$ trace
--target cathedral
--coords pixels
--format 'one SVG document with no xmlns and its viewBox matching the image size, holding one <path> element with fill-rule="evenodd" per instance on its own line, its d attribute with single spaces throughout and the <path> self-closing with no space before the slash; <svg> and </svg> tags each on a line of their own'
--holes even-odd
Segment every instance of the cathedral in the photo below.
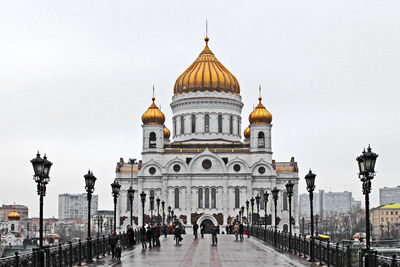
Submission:
<svg viewBox="0 0 400 267">
<path fill-rule="evenodd" d="M 238 80 L 216 57 L 208 46 L 209 38 L 206 36 L 204 49 L 197 58 L 177 79 L 174 86 L 171 107 L 173 115 L 172 120 L 172 134 L 165 124 L 165 116 L 156 104 L 153 92 L 152 103 L 142 116 L 142 159 L 138 161 L 131 160 L 126 162 L 121 158 L 116 167 L 116 180 L 121 186 L 117 207 L 117 229 L 125 232 L 130 223 L 130 205 L 127 191 L 131 185 L 135 191 L 133 205 L 134 227 L 143 225 L 143 213 L 140 192 L 146 193 L 145 214 L 145 223 L 150 222 L 150 215 L 156 216 L 164 211 L 158 209 L 156 201 L 154 201 L 154 211 L 150 210 L 150 196 L 165 202 L 164 213 L 168 216 L 170 209 L 181 224 L 190 227 L 195 223 L 204 225 L 217 224 L 224 227 L 235 219 L 244 206 L 243 219 L 247 220 L 247 210 L 246 201 L 260 195 L 259 211 L 255 203 L 253 212 L 264 218 L 264 191 L 270 194 L 267 205 L 268 224 L 274 225 L 274 208 L 271 191 L 276 186 L 279 190 L 279 198 L 277 204 L 278 229 L 287 231 L 289 222 L 288 202 L 285 184 L 291 181 L 294 185 L 294 193 L 292 203 L 292 219 L 295 223 L 294 231 L 298 230 L 297 208 L 298 204 L 298 166 L 293 157 L 288 162 L 278 162 L 273 159 L 271 143 L 272 115 L 262 103 L 261 93 L 258 104 L 248 116 L 248 123 L 241 115 L 243 104 Z M 242 122 L 246 127 L 242 136 Z M 249 213 L 252 213 L 250 204 Z"/>
</svg>

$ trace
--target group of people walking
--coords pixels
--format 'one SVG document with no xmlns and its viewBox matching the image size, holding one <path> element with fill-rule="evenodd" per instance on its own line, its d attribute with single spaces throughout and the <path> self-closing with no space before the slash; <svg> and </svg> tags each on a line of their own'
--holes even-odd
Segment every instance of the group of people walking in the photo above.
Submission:
<svg viewBox="0 0 400 267">
<path fill-rule="evenodd" d="M 161 232 L 160 228 L 158 224 L 153 224 L 155 225 L 148 225 L 147 229 L 143 226 L 140 230 L 140 236 L 143 250 L 147 248 L 147 243 L 149 244 L 149 248 L 156 247 L 160 247 L 161 245 L 160 240 Z"/>
</svg>

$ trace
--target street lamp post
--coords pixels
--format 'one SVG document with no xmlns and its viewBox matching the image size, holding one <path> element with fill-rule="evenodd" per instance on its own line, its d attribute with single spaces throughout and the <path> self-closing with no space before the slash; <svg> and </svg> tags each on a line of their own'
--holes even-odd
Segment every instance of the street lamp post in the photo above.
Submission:
<svg viewBox="0 0 400 267">
<path fill-rule="evenodd" d="M 250 203 L 248 199 L 246 202 L 247 216 L 247 226 L 249 223 L 249 203 Z"/>
<path fill-rule="evenodd" d="M 153 218 L 154 202 L 154 195 L 152 195 L 150 193 L 150 203 L 151 219 L 151 225 L 153 222 Z"/>
<path fill-rule="evenodd" d="M 33 175 L 34 180 L 37 184 L 37 192 L 40 199 L 39 204 L 40 208 L 39 225 L 39 247 L 41 251 L 40 254 L 40 266 L 44 266 L 43 242 L 43 205 L 44 197 L 46 193 L 46 186 L 50 180 L 49 175 L 52 164 L 53 163 L 47 160 L 46 153 L 42 159 L 38 150 L 37 157 L 31 160 L 34 171 L 34 177 Z"/>
<path fill-rule="evenodd" d="M 277 203 L 279 196 L 279 189 L 276 188 L 278 187 L 274 187 L 272 191 L 271 191 L 274 203 L 274 245 L 276 245 L 276 241 L 277 237 L 276 238 L 277 232 Z"/>
<path fill-rule="evenodd" d="M 241 210 L 239 210 L 239 217 L 237 221 L 241 222 L 242 214 Z M 240 217 L 240 221 L 239 219 Z"/>
<path fill-rule="evenodd" d="M 375 175 L 375 165 L 378 154 L 372 152 L 370 145 L 366 152 L 364 148 L 364 150 L 360 156 L 356 158 L 359 168 L 359 177 L 362 183 L 363 194 L 365 195 L 365 201 L 366 223 L 366 252 L 364 257 L 365 265 L 369 267 L 371 265 L 370 242 L 370 225 L 369 202 L 369 194 L 371 191 L 371 181 Z"/>
<path fill-rule="evenodd" d="M 260 199 L 261 197 L 262 196 L 258 195 L 254 198 L 256 199 L 257 213 L 259 216 Z"/>
<path fill-rule="evenodd" d="M 112 194 L 114 202 L 114 231 L 116 234 L 116 212 L 117 202 L 119 195 L 121 185 L 117 182 L 115 181 L 111 184 L 112 190 Z"/>
<path fill-rule="evenodd" d="M 134 190 L 131 185 L 130 187 L 127 191 L 129 200 L 130 208 L 130 226 L 133 226 L 133 206 L 134 194 L 135 190 Z"/>
<path fill-rule="evenodd" d="M 161 201 L 162 211 L 162 224 L 165 225 L 165 201 L 163 201 L 165 200 Z"/>
<path fill-rule="evenodd" d="M 146 192 L 145 194 L 143 190 L 141 194 L 140 194 L 142 205 L 142 217 L 143 229 L 145 226 L 145 219 L 144 221 L 145 216 L 144 218 L 145 212 L 145 208 L 146 196 Z"/>
<path fill-rule="evenodd" d="M 171 220 L 171 208 L 172 210 L 171 206 L 168 206 L 168 219 L 169 217 L 168 224 Z"/>
<path fill-rule="evenodd" d="M 264 209 L 265 213 L 264 222 L 265 233 L 266 235 L 267 223 L 267 207 L 268 199 L 269 195 L 267 191 L 265 191 L 264 196 Z"/>
<path fill-rule="evenodd" d="M 311 231 L 310 255 L 310 259 L 309 260 L 310 262 L 314 262 L 314 227 L 313 208 L 313 192 L 315 189 L 315 179 L 316 175 L 313 173 L 312 173 L 311 169 L 310 169 L 308 174 L 305 177 L 306 182 L 307 186 L 307 191 L 309 192 L 310 208 Z"/>
<path fill-rule="evenodd" d="M 160 206 L 160 201 L 161 201 L 159 197 L 156 199 L 157 209 L 157 214 L 158 212 L 157 219 L 157 223 L 160 224 L 160 208 L 159 210 Z"/>
<path fill-rule="evenodd" d="M 291 250 L 291 244 L 292 226 L 292 219 L 291 210 L 292 204 L 291 206 L 293 193 L 294 184 L 290 181 L 285 185 L 286 188 L 289 205 L 289 253 Z"/>
<path fill-rule="evenodd" d="M 253 225 L 253 221 L 254 209 L 254 204 L 255 200 L 253 196 L 250 200 L 251 206 L 251 225 Z"/>
<path fill-rule="evenodd" d="M 88 231 L 87 235 L 88 245 L 88 252 L 87 256 L 88 258 L 88 262 L 93 262 L 92 255 L 91 231 L 91 202 L 92 194 L 94 191 L 94 186 L 97 178 L 93 175 L 93 173 L 89 170 L 87 174 L 84 175 L 85 183 L 85 188 L 87 192 L 88 208 Z"/>
<path fill-rule="evenodd" d="M 241 209 L 242 218 L 241 219 L 243 225 L 244 222 L 244 218 L 243 220 L 244 214 L 244 206 L 242 206 Z"/>
</svg>

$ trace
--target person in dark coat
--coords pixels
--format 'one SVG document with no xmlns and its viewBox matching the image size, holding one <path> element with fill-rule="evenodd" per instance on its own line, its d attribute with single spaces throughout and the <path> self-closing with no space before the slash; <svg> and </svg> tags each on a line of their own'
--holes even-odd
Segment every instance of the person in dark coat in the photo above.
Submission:
<svg viewBox="0 0 400 267">
<path fill-rule="evenodd" d="M 151 225 L 149 225 L 146 232 L 146 237 L 149 244 L 149 248 L 152 248 L 152 241 L 153 235 L 152 230 L 150 226 Z"/>
<path fill-rule="evenodd" d="M 243 237 L 244 233 L 244 226 L 241 222 L 239 225 L 239 230 L 240 240 L 243 240 L 244 236 Z"/>
<path fill-rule="evenodd" d="M 141 227 L 140 230 L 140 235 L 142 244 L 142 248 L 144 249 L 147 248 L 146 239 L 146 229 L 143 227 Z"/>
<path fill-rule="evenodd" d="M 161 232 L 159 227 L 156 223 L 153 230 L 154 237 L 153 237 L 155 241 L 155 246 L 161 247 L 160 246 L 160 238 Z"/>
<path fill-rule="evenodd" d="M 129 247 L 133 247 L 135 243 L 135 237 L 134 233 L 133 228 L 131 225 L 127 231 L 128 240 L 129 244 Z"/>
<path fill-rule="evenodd" d="M 197 223 L 196 222 L 193 226 L 193 233 L 196 240 L 197 238 L 198 227 L 199 227 Z"/>
<path fill-rule="evenodd" d="M 178 245 L 180 241 L 182 241 L 181 233 L 181 229 L 180 229 L 179 225 L 176 225 L 175 230 L 174 228 L 174 233 L 176 244 Z"/>
<path fill-rule="evenodd" d="M 217 245 L 217 233 L 218 235 L 217 227 L 213 224 L 211 228 L 212 240 L 212 245 L 215 246 Z"/>
<path fill-rule="evenodd" d="M 118 236 L 117 236 L 115 231 L 112 231 L 112 234 L 109 239 L 109 246 L 110 244 L 112 254 L 112 258 L 116 257 L 115 256 L 115 248 L 119 239 Z"/>
<path fill-rule="evenodd" d="M 205 228 L 203 224 L 201 224 L 200 229 L 202 240 L 204 237 Z"/>
</svg>

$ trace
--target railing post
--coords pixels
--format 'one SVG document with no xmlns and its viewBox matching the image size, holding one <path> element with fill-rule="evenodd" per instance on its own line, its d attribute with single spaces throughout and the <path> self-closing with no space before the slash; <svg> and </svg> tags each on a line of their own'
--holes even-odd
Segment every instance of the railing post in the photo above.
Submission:
<svg viewBox="0 0 400 267">
<path fill-rule="evenodd" d="M 69 266 L 72 267 L 73 265 L 73 248 L 71 240 L 69 243 Z"/>
<path fill-rule="evenodd" d="M 348 244 L 346 247 L 346 265 L 347 267 L 351 267 L 351 256 L 350 247 Z"/>
<path fill-rule="evenodd" d="M 327 244 L 327 266 L 330 267 L 330 242 L 328 239 Z"/>
<path fill-rule="evenodd" d="M 103 243 L 101 247 L 102 247 L 103 251 L 103 258 L 106 254 L 106 238 L 103 234 Z"/>
<path fill-rule="evenodd" d="M 82 260 L 82 246 L 81 239 L 79 239 L 78 242 L 78 266 L 81 266 Z"/>
<path fill-rule="evenodd" d="M 58 263 L 59 267 L 62 267 L 62 247 L 60 243 L 58 246 Z"/>
<path fill-rule="evenodd" d="M 99 259 L 100 257 L 100 237 L 98 236 L 96 241 L 97 245 L 97 257 L 95 258 Z"/>
<path fill-rule="evenodd" d="M 391 263 L 391 267 L 396 267 L 396 255 L 393 255 L 392 258 Z"/>
<path fill-rule="evenodd" d="M 307 258 L 307 244 L 306 237 L 304 234 L 303 239 L 303 255 L 306 260 Z"/>
<path fill-rule="evenodd" d="M 15 253 L 15 267 L 19 267 L 19 254 L 17 250 Z"/>
<path fill-rule="evenodd" d="M 322 254 L 322 242 L 323 241 L 319 240 L 319 258 L 320 262 L 319 265 L 322 266 L 323 265 L 322 262 L 322 257 L 323 259 Z"/>
</svg>

